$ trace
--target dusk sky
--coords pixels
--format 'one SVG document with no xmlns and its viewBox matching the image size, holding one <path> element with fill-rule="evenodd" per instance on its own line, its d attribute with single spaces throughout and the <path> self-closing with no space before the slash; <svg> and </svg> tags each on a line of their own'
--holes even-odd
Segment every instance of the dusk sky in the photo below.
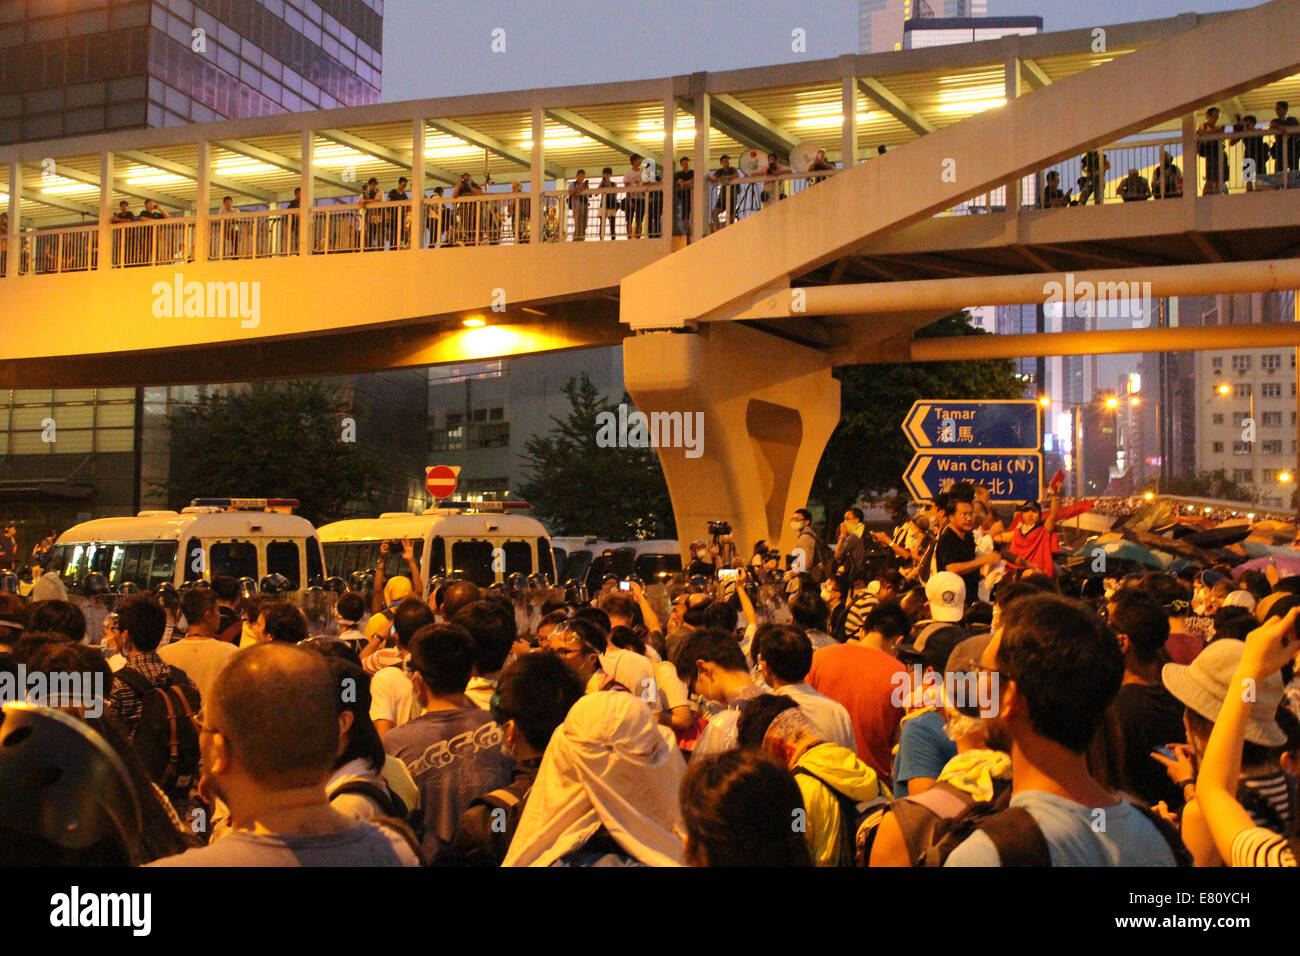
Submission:
<svg viewBox="0 0 1300 956">
<path fill-rule="evenodd" d="M 637 79 L 771 64 L 804 58 L 821 59 L 857 51 L 858 0 L 762 0 L 758 4 L 733 0 L 678 0 L 672 3 L 613 3 L 608 0 L 558 0 L 538 4 L 515 0 L 482 0 L 466 5 L 426 0 L 386 0 L 384 8 L 383 101 Z M 988 0 L 989 15 L 1039 15 L 1047 32 L 1173 16 L 1185 12 L 1216 12 L 1254 5 L 1235 0 Z M 791 31 L 798 26 L 806 31 L 807 54 L 791 53 Z M 491 53 L 492 30 L 505 29 L 505 53 Z"/>
</svg>

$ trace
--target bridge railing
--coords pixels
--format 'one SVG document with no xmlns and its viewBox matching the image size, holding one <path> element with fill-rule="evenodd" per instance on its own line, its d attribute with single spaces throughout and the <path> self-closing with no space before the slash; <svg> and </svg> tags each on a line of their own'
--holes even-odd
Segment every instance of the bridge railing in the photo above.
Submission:
<svg viewBox="0 0 1300 956">
<path fill-rule="evenodd" d="M 452 246 L 514 245 L 528 242 L 530 234 L 531 196 L 525 193 L 499 192 L 448 198 L 431 197 L 423 201 L 423 235 L 418 239 L 426 249 Z"/>
<path fill-rule="evenodd" d="M 409 249 L 411 204 L 404 201 L 370 201 L 345 204 L 313 206 L 311 212 L 313 253 L 318 254 L 329 254 L 370 251 Z"/>
<path fill-rule="evenodd" d="M 26 234 L 22 240 L 23 254 L 21 258 L 21 269 L 23 273 L 44 274 L 85 271 L 97 268 L 98 246 L 98 224 L 84 226 L 44 229 Z"/>
<path fill-rule="evenodd" d="M 659 183 L 638 183 L 626 185 L 593 186 L 579 190 L 551 190 L 543 193 L 543 242 L 606 241 L 661 237 L 664 223 L 662 189 Z"/>
<path fill-rule="evenodd" d="M 832 169 L 806 173 L 798 173 L 788 170 L 773 175 L 761 174 L 739 177 L 727 182 L 710 183 L 709 205 L 712 228 L 715 230 L 755 214 L 836 174 L 839 170 Z M 688 196 L 690 192 L 678 190 Z"/>
<path fill-rule="evenodd" d="M 1206 195 L 1275 190 L 1300 189 L 1300 127 L 1290 127 L 1295 132 L 1282 132 L 1267 127 L 1239 128 L 1235 127 L 1231 131 L 1197 132 L 1197 149 L 1201 183 Z"/>
<path fill-rule="evenodd" d="M 208 256 L 209 261 L 278 257 L 296 254 L 300 219 L 296 209 L 278 209 L 215 215 L 209 221 Z"/>
<path fill-rule="evenodd" d="M 195 254 L 195 220 L 186 218 L 158 220 L 149 219 L 140 222 L 113 224 L 111 228 L 112 242 L 112 267 L 117 268 L 157 265 L 193 261 Z"/>
</svg>

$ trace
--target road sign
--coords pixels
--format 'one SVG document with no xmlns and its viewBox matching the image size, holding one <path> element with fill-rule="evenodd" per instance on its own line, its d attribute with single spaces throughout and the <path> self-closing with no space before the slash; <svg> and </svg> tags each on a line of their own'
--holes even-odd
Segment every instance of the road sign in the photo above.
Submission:
<svg viewBox="0 0 1300 956">
<path fill-rule="evenodd" d="M 456 489 L 460 467 L 441 465 L 426 468 L 426 488 L 431 497 L 435 499 L 442 499 L 449 498 Z"/>
<path fill-rule="evenodd" d="M 920 500 L 928 500 L 938 493 L 947 491 L 954 483 L 962 481 L 985 485 L 989 489 L 991 500 L 1000 503 L 1036 500 L 1040 497 L 1042 474 L 1042 455 L 1036 452 L 1001 451 L 997 452 L 921 452 L 914 457 L 903 476 L 904 482 L 913 496 Z"/>
<path fill-rule="evenodd" d="M 915 402 L 904 421 L 903 429 L 913 447 L 919 451 L 930 449 L 949 451 L 967 450 L 1020 449 L 1035 451 L 1040 447 L 1039 408 L 1037 402 L 1021 400 L 960 401 L 920 400 Z"/>
</svg>

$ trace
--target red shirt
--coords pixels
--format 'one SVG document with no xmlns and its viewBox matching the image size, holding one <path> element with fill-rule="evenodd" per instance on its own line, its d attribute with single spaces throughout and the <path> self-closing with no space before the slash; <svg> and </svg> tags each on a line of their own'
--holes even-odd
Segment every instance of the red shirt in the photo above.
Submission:
<svg viewBox="0 0 1300 956">
<path fill-rule="evenodd" d="M 838 702 L 847 709 L 857 738 L 859 758 L 872 767 L 884 780 L 892 779 L 892 747 L 905 707 L 895 706 L 891 699 L 897 692 L 906 704 L 907 671 L 896 658 L 880 650 L 851 642 L 823 648 L 814 653 L 812 666 L 806 681 L 818 692 Z"/>
</svg>

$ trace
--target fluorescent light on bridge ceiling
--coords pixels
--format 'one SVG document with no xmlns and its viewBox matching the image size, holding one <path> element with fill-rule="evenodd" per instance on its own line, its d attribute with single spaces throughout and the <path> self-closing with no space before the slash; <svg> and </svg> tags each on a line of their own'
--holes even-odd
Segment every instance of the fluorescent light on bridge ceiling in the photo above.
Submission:
<svg viewBox="0 0 1300 956">
<path fill-rule="evenodd" d="M 564 135 L 560 136 L 544 136 L 543 148 L 572 148 L 586 146 L 596 146 L 600 145 L 597 141 L 582 135 Z M 533 144 L 532 138 L 520 141 L 519 147 L 523 149 L 531 149 Z"/>
<path fill-rule="evenodd" d="M 98 186 L 81 183 L 68 179 L 62 179 L 62 182 L 57 182 L 53 185 L 42 188 L 41 193 L 49 195 L 53 195 L 91 192 L 96 193 L 100 191 Z"/>
<path fill-rule="evenodd" d="M 248 175 L 281 171 L 279 167 L 246 157 L 218 160 L 213 167 L 214 171 L 220 173 L 243 174 Z"/>
<path fill-rule="evenodd" d="M 939 99 L 940 103 L 950 103 L 976 101 L 984 101 L 996 98 L 1005 97 L 1005 87 L 1001 84 L 969 88 L 962 90 L 945 91 L 940 94 Z"/>
<path fill-rule="evenodd" d="M 843 125 L 843 114 L 836 114 L 824 116 L 803 118 L 795 121 L 794 127 L 830 127 Z M 856 114 L 856 121 L 861 124 L 871 119 L 875 114 L 870 112 Z"/>
<path fill-rule="evenodd" d="M 937 107 L 937 111 L 942 113 L 955 112 L 979 112 L 1004 106 L 1006 102 L 1005 97 L 987 100 L 967 101 L 943 104 Z"/>
</svg>

